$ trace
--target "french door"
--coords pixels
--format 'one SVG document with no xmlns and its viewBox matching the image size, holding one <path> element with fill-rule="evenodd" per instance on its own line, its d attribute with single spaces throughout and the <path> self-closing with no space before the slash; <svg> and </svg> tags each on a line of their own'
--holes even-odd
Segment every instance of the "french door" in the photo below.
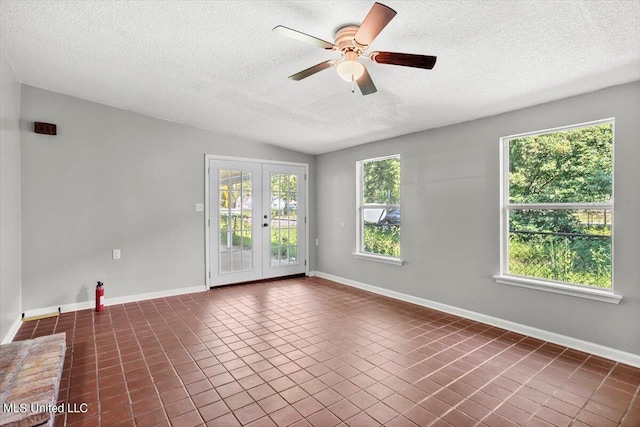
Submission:
<svg viewBox="0 0 640 427">
<path fill-rule="evenodd" d="M 209 286 L 215 286 L 302 273 L 306 273 L 306 170 L 304 166 L 219 159 L 210 159 L 208 167 L 209 179 L 208 227 L 209 239 Z"/>
</svg>

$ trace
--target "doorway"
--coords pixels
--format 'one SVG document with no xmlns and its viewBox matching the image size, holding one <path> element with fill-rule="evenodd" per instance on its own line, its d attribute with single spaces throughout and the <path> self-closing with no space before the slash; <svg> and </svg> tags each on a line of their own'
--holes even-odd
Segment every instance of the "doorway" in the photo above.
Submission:
<svg viewBox="0 0 640 427">
<path fill-rule="evenodd" d="M 307 236 L 306 217 L 307 165 L 207 157 L 208 184 L 207 197 L 207 232 L 208 238 L 207 273 L 208 287 L 307 273 Z"/>
</svg>

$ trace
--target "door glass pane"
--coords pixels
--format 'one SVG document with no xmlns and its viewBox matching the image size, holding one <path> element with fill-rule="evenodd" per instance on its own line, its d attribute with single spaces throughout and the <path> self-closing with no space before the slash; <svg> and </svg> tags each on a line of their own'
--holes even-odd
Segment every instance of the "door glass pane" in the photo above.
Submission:
<svg viewBox="0 0 640 427">
<path fill-rule="evenodd" d="M 271 239 L 270 252 L 271 266 L 298 264 L 297 249 L 298 240 L 297 236 L 298 230 L 297 204 L 298 186 L 298 177 L 296 174 L 276 173 L 271 173 L 270 180 L 270 189 Z"/>
<path fill-rule="evenodd" d="M 254 259 L 252 240 L 252 222 L 251 201 L 252 189 L 251 184 L 253 175 L 248 171 L 219 169 L 220 218 L 219 231 L 220 238 L 219 251 L 219 273 L 227 273 L 253 269 Z"/>
</svg>

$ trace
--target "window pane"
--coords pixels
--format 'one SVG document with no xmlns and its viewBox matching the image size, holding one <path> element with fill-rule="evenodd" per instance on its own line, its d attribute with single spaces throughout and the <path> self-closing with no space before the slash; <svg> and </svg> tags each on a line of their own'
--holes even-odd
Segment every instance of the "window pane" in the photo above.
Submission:
<svg viewBox="0 0 640 427">
<path fill-rule="evenodd" d="M 220 218 L 219 230 L 220 236 L 219 248 L 220 272 L 228 272 L 245 270 L 253 268 L 251 200 L 251 186 L 252 176 L 251 172 L 236 170 L 221 170 L 219 172 L 220 192 L 220 200 L 219 204 Z"/>
<path fill-rule="evenodd" d="M 362 186 L 360 220 L 361 239 L 358 243 L 358 250 L 361 252 L 400 258 L 400 156 L 388 158 L 375 160 L 367 160 L 359 162 Z"/>
<path fill-rule="evenodd" d="M 513 139 L 509 141 L 509 203 L 550 203 L 591 202 L 610 202 L 612 194 L 612 167 L 613 125 L 609 123 L 596 126 Z"/>
<path fill-rule="evenodd" d="M 279 173 L 272 173 L 270 181 L 271 219 L 271 266 L 298 264 L 297 255 L 298 233 L 297 218 L 297 204 L 298 188 L 297 175 L 293 174 Z"/>
<path fill-rule="evenodd" d="M 611 235 L 612 211 L 607 209 L 593 210 L 580 210 L 558 209 L 554 210 L 514 209 L 509 212 L 509 232 L 508 267 L 511 274 L 611 289 Z"/>
<path fill-rule="evenodd" d="M 369 204 L 373 203 L 378 204 L 396 205 L 400 203 L 400 157 L 394 157 L 386 159 L 371 161 L 367 161 L 363 163 L 363 204 Z"/>
<path fill-rule="evenodd" d="M 400 257 L 400 225 L 389 225 L 365 223 L 363 229 L 364 233 L 364 247 L 363 252 L 394 257 Z"/>
</svg>

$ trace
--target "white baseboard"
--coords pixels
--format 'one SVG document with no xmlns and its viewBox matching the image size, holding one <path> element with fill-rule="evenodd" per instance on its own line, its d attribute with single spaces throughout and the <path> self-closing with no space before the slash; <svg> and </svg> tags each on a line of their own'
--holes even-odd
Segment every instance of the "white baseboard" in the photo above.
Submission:
<svg viewBox="0 0 640 427">
<path fill-rule="evenodd" d="M 173 289 L 162 291 L 153 292 L 112 298 L 105 298 L 105 306 L 109 306 L 114 305 L 147 300 L 151 299 L 167 297 L 180 295 L 200 292 L 204 292 L 206 289 L 202 286 L 193 286 L 195 287 Z M 94 302 L 91 302 L 91 306 L 93 307 Z"/>
<path fill-rule="evenodd" d="M 307 275 L 308 277 L 312 277 L 317 276 L 317 272 L 315 271 L 309 271 Z"/>
<path fill-rule="evenodd" d="M 9 330 L 6 335 L 0 343 L 1 344 L 6 344 L 12 342 L 12 341 L 17 333 L 21 325 L 21 319 L 16 319 L 11 326 Z"/>
<path fill-rule="evenodd" d="M 640 367 L 640 355 L 631 353 L 563 335 L 490 316 L 406 294 L 317 271 L 313 275 L 322 278 L 353 287 L 399 300 L 430 308 L 480 322 L 563 346 L 585 352 L 636 367 Z"/>
<path fill-rule="evenodd" d="M 61 313 L 77 311 L 86 309 L 94 307 L 94 301 L 85 301 L 87 302 L 73 303 L 65 304 L 57 306 L 51 306 L 34 309 L 26 310 L 22 313 L 22 318 L 40 316 L 60 311 Z"/>
<path fill-rule="evenodd" d="M 201 292 L 207 290 L 202 286 L 196 286 L 185 288 L 178 288 L 160 291 L 137 294 L 119 297 L 105 298 L 104 305 L 109 306 L 158 298 Z M 95 308 L 95 301 L 86 301 L 84 302 L 64 304 L 57 306 L 53 306 L 27 310 L 22 313 L 24 317 L 38 316 L 59 311 L 63 313 L 77 311 L 87 309 Z M 20 324 L 20 319 L 18 319 L 18 329 Z"/>
</svg>

